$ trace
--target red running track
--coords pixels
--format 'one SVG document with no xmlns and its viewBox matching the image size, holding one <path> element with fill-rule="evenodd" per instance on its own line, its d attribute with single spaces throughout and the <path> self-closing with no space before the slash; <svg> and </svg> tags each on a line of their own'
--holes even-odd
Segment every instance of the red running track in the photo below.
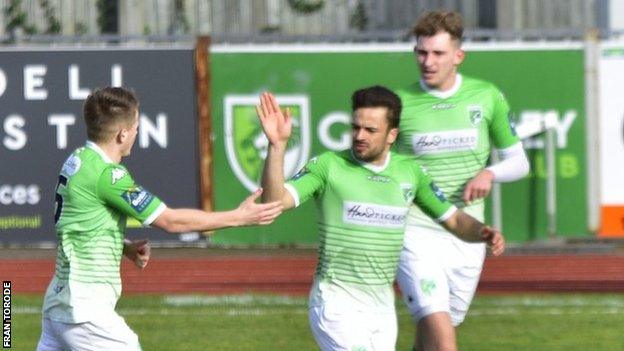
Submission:
<svg viewBox="0 0 624 351">
<path fill-rule="evenodd" d="M 250 256 L 214 256 L 199 258 L 154 258 L 145 270 L 139 271 L 127 261 L 122 264 L 122 273 L 125 293 L 185 293 L 228 294 L 254 292 L 303 295 L 307 293 L 314 273 L 317 256 L 310 254 L 293 256 L 254 255 Z M 624 291 L 624 255 L 541 255 L 537 256 L 510 256 L 486 259 L 478 292 L 577 291 L 610 292 Z M 11 280 L 14 293 L 43 293 L 53 273 L 54 259 L 0 259 L 0 279 Z"/>
</svg>

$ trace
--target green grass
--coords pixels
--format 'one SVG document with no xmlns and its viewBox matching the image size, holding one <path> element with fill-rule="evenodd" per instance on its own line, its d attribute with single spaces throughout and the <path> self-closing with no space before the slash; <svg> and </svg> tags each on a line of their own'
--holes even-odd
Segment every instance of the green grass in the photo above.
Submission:
<svg viewBox="0 0 624 351">
<path fill-rule="evenodd" d="M 140 338 L 144 350 L 237 350 L 317 350 L 308 326 L 305 298 L 258 296 L 213 297 L 209 296 L 123 296 L 117 308 Z M 460 350 L 531 350 L 568 350 L 624 350 L 624 294 L 567 294 L 482 296 L 476 298 L 466 321 L 459 329 L 458 341 Z M 34 350 L 39 337 L 41 296 L 13 295 L 12 341 L 14 350 Z M 399 320 L 399 336 L 397 351 L 409 351 L 413 333 L 413 328 L 403 304 L 398 302 Z"/>
</svg>

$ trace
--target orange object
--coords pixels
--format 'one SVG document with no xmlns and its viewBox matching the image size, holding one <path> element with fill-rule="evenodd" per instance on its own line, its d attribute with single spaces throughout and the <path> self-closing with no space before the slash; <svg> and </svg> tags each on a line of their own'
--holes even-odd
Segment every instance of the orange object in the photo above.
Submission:
<svg viewBox="0 0 624 351">
<path fill-rule="evenodd" d="M 624 237 L 624 206 L 603 206 L 601 210 L 601 227 L 599 231 L 599 237 Z"/>
</svg>

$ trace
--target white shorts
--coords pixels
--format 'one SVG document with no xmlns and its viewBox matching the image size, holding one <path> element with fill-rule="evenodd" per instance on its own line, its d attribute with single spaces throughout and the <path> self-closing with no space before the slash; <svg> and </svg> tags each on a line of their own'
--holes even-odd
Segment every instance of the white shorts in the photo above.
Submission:
<svg viewBox="0 0 624 351">
<path fill-rule="evenodd" d="M 67 350 L 76 351 L 98 351 L 102 350 L 119 351 L 140 351 L 141 349 L 137 335 L 129 328 L 122 317 L 115 315 L 115 317 L 109 318 L 105 321 L 88 322 L 73 324 L 50 320 L 49 318 L 43 318 L 42 323 L 42 332 L 40 340 L 37 347 L 37 351 L 63 351 Z"/>
<path fill-rule="evenodd" d="M 403 248 L 400 258 L 397 280 L 405 302 L 416 324 L 422 318 L 436 312 L 449 312 L 454 327 L 462 324 L 476 290 L 485 256 L 485 243 L 466 243 L 443 230 L 407 226 Z"/>
<path fill-rule="evenodd" d="M 322 351 L 394 351 L 396 346 L 397 332 L 397 323 L 396 314 L 393 310 L 386 313 L 355 311 L 348 311 L 343 308 L 336 309 L 324 305 L 309 308 L 309 322 L 316 341 Z"/>
</svg>

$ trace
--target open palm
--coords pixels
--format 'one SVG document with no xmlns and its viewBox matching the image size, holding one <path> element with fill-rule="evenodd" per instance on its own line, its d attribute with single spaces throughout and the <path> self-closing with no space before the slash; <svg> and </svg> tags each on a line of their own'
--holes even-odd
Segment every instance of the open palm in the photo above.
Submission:
<svg viewBox="0 0 624 351">
<path fill-rule="evenodd" d="M 282 112 L 279 105 L 276 100 L 275 96 L 271 93 L 265 92 L 260 95 L 260 105 L 255 107 L 263 129 L 270 143 L 274 145 L 284 145 L 287 143 L 292 131 L 292 122 L 289 108 Z"/>
</svg>

